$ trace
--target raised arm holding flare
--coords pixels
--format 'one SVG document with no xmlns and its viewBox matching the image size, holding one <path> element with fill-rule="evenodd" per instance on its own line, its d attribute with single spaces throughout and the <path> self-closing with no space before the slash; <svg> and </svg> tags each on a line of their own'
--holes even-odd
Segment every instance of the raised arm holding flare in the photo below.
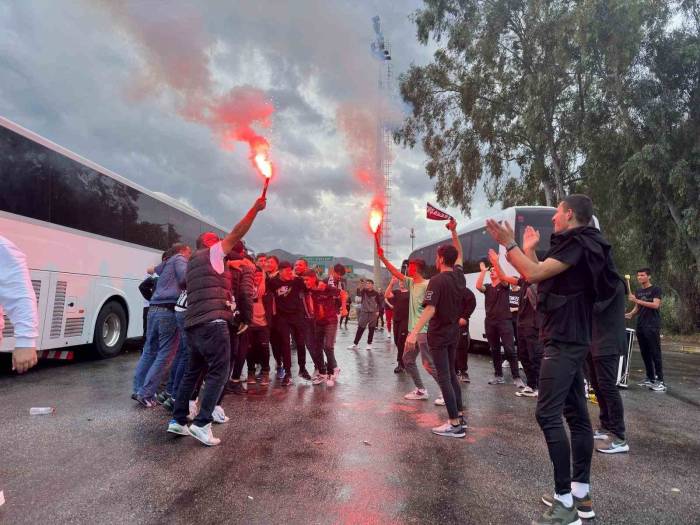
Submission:
<svg viewBox="0 0 700 525">
<path fill-rule="evenodd" d="M 396 267 L 385 258 L 383 250 L 379 243 L 379 238 L 375 235 L 375 241 L 377 250 L 377 254 L 379 258 L 385 266 L 395 279 L 402 281 L 407 277 L 399 271 Z"/>
<path fill-rule="evenodd" d="M 234 227 L 228 235 L 226 235 L 222 241 L 223 253 L 229 253 L 236 243 L 244 237 L 251 227 L 258 213 L 266 208 L 266 199 L 262 197 L 259 197 L 246 215 Z"/>
</svg>

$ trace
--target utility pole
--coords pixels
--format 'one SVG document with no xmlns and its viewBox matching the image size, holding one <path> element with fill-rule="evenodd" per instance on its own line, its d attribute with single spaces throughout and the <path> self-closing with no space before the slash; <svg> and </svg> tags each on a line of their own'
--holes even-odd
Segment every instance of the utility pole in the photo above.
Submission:
<svg viewBox="0 0 700 525">
<path fill-rule="evenodd" d="M 411 252 L 413 252 L 414 248 L 415 232 L 413 227 L 412 226 L 410 235 L 411 241 Z"/>
</svg>

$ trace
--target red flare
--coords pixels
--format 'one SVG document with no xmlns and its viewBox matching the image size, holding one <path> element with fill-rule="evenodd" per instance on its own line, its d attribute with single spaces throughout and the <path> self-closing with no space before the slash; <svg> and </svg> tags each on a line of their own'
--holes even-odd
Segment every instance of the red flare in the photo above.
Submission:
<svg viewBox="0 0 700 525">
<path fill-rule="evenodd" d="M 383 211 L 379 208 L 374 207 L 370 212 L 369 223 L 371 232 L 376 235 L 379 229 L 383 219 Z"/>
</svg>

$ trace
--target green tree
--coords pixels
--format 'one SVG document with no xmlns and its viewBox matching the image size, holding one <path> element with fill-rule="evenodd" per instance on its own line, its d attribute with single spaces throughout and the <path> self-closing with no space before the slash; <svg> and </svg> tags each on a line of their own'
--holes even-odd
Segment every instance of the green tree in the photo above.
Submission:
<svg viewBox="0 0 700 525">
<path fill-rule="evenodd" d="M 698 77 L 697 0 L 678 3 L 655 0 L 560 1 L 532 0 L 425 0 L 423 8 L 414 13 L 418 40 L 425 45 L 432 40 L 439 45 L 430 64 L 411 67 L 400 79 L 401 94 L 412 110 L 395 136 L 396 141 L 413 148 L 419 140 L 428 157 L 426 168 L 441 203 L 456 205 L 469 215 L 474 190 L 481 182 L 491 204 L 555 204 L 564 194 L 581 190 L 593 196 L 602 227 L 613 243 L 621 269 L 631 271 L 644 261 L 655 267 L 679 297 L 685 330 L 700 322 L 698 183 Z M 670 267 L 680 262 L 686 270 L 682 277 Z"/>
<path fill-rule="evenodd" d="M 609 113 L 600 119 L 608 125 L 588 133 L 587 162 L 584 168 L 585 189 L 591 193 L 599 204 L 611 231 L 605 231 L 615 242 L 626 261 L 637 261 L 633 269 L 640 266 L 640 261 L 650 265 L 677 300 L 676 325 L 682 331 L 690 331 L 700 326 L 700 117 L 700 11 L 697 1 L 680 3 L 676 12 L 682 24 L 663 31 L 650 32 L 638 60 L 639 66 L 631 71 L 626 81 L 625 96 L 616 96 L 617 114 Z M 629 238 L 636 238 L 636 250 L 630 250 Z"/>
<path fill-rule="evenodd" d="M 427 44 L 431 38 L 441 46 L 435 53 L 433 62 L 425 66 L 413 66 L 399 79 L 402 98 L 412 106 L 412 112 L 395 136 L 398 142 L 414 147 L 419 137 L 429 160 L 426 167 L 429 176 L 436 179 L 436 194 L 441 202 L 460 206 L 468 214 L 475 187 L 481 180 L 491 203 L 500 200 L 510 205 L 519 202 L 555 204 L 564 195 L 576 187 L 585 158 L 581 137 L 587 123 L 591 105 L 600 101 L 601 73 L 615 74 L 630 68 L 635 58 L 651 13 L 650 1 L 614 0 L 595 2 L 532 0 L 425 0 L 425 7 L 414 14 L 419 42 Z M 605 48 L 596 45 L 603 35 L 611 35 Z"/>
</svg>

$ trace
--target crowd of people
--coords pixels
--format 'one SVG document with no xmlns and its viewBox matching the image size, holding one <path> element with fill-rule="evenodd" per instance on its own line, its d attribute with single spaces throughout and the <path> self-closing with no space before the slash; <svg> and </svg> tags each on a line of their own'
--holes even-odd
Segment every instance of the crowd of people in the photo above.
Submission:
<svg viewBox="0 0 700 525">
<path fill-rule="evenodd" d="M 538 259 L 539 231 L 527 226 L 519 244 L 510 225 L 487 219 L 486 230 L 503 247 L 508 261 L 519 275 L 506 275 L 493 249 L 484 262 L 474 288 L 484 295 L 486 332 L 495 371 L 489 385 L 504 385 L 501 346 L 518 396 L 537 399 L 535 417 L 544 434 L 554 472 L 554 494 L 541 497 L 548 509 L 534 524 L 580 524 L 579 518 L 594 518 L 590 489 L 590 473 L 594 439 L 607 441 L 596 450 L 607 455 L 628 452 L 622 399 L 617 388 L 619 357 L 626 353 L 625 319 L 637 318 L 637 335 L 647 377 L 640 385 L 656 392 L 665 392 L 660 342 L 661 289 L 651 283 L 651 269 L 642 267 L 636 275 L 640 287 L 633 294 L 613 263 L 611 247 L 592 222 L 593 204 L 586 195 L 570 195 L 561 201 L 552 220 L 554 229 L 546 255 Z M 271 378 L 270 348 L 275 362 L 275 376 L 281 386 L 292 385 L 292 342 L 297 350 L 298 378 L 332 388 L 341 372 L 335 356 L 336 331 L 348 322 L 350 299 L 344 285 L 345 266 L 336 265 L 322 281 L 303 258 L 292 263 L 259 253 L 253 261 L 242 240 L 267 202 L 261 197 L 224 239 L 209 231 L 198 236 L 195 251 L 183 244 L 173 245 L 139 288 L 150 304 L 144 317 L 145 344 L 134 374 L 132 397 L 146 408 L 163 405 L 173 412 L 167 432 L 194 437 L 209 447 L 221 443 L 212 433 L 211 424 L 229 421 L 221 405 L 224 395 L 244 393 L 242 371 L 247 364 L 247 384 L 269 385 Z M 368 279 L 358 291 L 357 331 L 350 349 L 357 350 L 366 330 L 368 351 L 383 312 L 397 350 L 395 373 L 407 373 L 416 387 L 404 396 L 407 400 L 426 400 L 430 397 L 417 365 L 418 356 L 439 391 L 434 404 L 446 406 L 447 422 L 431 430 L 435 435 L 463 438 L 469 428 L 461 383 L 468 383 L 469 319 L 476 306 L 475 294 L 467 287 L 462 262 L 462 250 L 454 219 L 447 224 L 453 242 L 439 246 L 434 263 L 438 274 L 426 276 L 427 261 L 410 259 L 405 275 L 390 263 L 377 243 L 378 256 L 392 275 L 392 281 L 382 295 Z M 25 258 L 12 242 L 0 236 L 0 305 L 14 325 L 16 347 L 13 353 L 13 368 L 21 374 L 36 364 L 37 309 Z M 595 390 L 600 409 L 598 428 L 593 432 L 586 400 L 585 378 Z M 313 375 L 307 369 L 307 349 L 313 364 Z M 635 305 L 625 313 L 626 299 Z M 523 366 L 526 382 L 520 377 L 519 364 Z"/>
<path fill-rule="evenodd" d="M 639 314 L 638 336 L 648 374 L 643 385 L 664 392 L 658 325 L 661 291 L 650 284 L 650 269 L 641 269 L 637 275 L 641 288 L 632 295 L 614 266 L 609 244 L 592 224 L 592 202 L 583 194 L 564 198 L 553 217 L 554 230 L 549 251 L 541 261 L 536 255 L 540 232 L 527 226 L 519 246 L 509 224 L 487 220 L 487 231 L 502 246 L 517 275 L 506 274 L 494 249 L 482 263 L 474 292 L 467 286 L 462 265 L 462 250 L 454 218 L 447 225 L 453 241 L 437 248 L 436 275 L 427 276 L 427 261 L 411 258 L 404 274 L 387 260 L 377 240 L 377 254 L 393 277 L 383 294 L 367 279 L 356 292 L 357 327 L 351 350 L 357 351 L 366 332 L 366 350 L 372 350 L 375 331 L 380 323 L 392 332 L 397 352 L 395 374 L 408 373 L 415 388 L 403 396 L 409 401 L 431 399 L 417 363 L 418 358 L 439 393 L 433 403 L 447 408 L 447 422 L 431 430 L 435 435 L 463 438 L 469 428 L 461 384 L 471 382 L 468 372 L 469 322 L 476 305 L 475 291 L 484 295 L 486 333 L 495 372 L 488 385 L 505 385 L 503 356 L 518 397 L 537 399 L 536 418 L 544 434 L 554 470 L 555 492 L 541 499 L 549 507 L 537 523 L 578 523 L 579 517 L 594 517 L 590 493 L 590 470 L 594 439 L 607 441 L 596 449 L 605 454 L 628 453 L 622 400 L 616 385 L 619 359 L 627 347 L 624 320 Z M 206 445 L 216 445 L 221 441 L 212 435 L 211 424 L 229 421 L 222 407 L 223 395 L 245 393 L 244 384 L 270 384 L 270 348 L 275 362 L 275 379 L 284 387 L 292 384 L 292 346 L 296 347 L 297 377 L 316 385 L 334 386 L 340 372 L 334 352 L 337 328 L 347 326 L 351 301 L 344 284 L 344 266 L 336 265 L 322 281 L 303 258 L 292 263 L 259 253 L 253 261 L 241 240 L 266 202 L 261 199 L 223 240 L 210 233 L 201 234 L 194 253 L 185 245 L 174 245 L 158 267 L 149 269 L 151 286 L 145 346 L 134 375 L 133 398 L 148 408 L 161 404 L 174 411 L 167 432 L 193 436 Z M 583 386 L 586 379 L 594 389 L 600 406 L 599 426 L 593 432 Z M 625 298 L 636 304 L 631 312 L 625 313 Z M 313 364 L 313 375 L 307 366 L 307 349 Z M 570 440 L 564 427 L 564 418 L 569 426 Z M 247 380 L 241 377 L 247 364 Z"/>
</svg>

